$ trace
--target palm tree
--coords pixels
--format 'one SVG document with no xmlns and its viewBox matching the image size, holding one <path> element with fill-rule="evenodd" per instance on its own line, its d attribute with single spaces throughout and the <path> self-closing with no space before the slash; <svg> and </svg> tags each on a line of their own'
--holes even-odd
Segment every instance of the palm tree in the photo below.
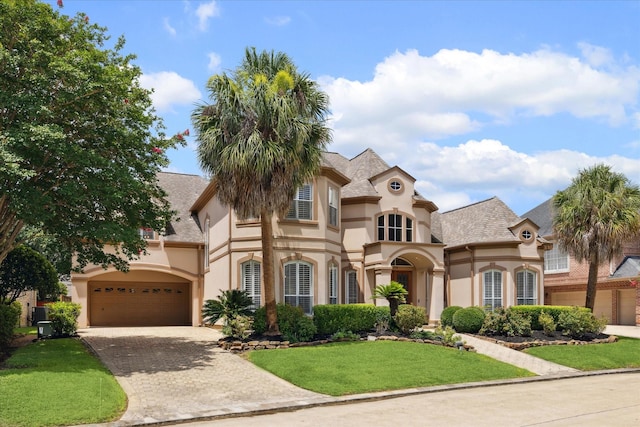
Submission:
<svg viewBox="0 0 640 427">
<path fill-rule="evenodd" d="M 400 304 L 406 302 L 406 296 L 408 292 L 401 283 L 392 280 L 389 284 L 376 286 L 374 290 L 373 299 L 386 299 L 389 303 L 391 317 L 394 318 Z"/>
<path fill-rule="evenodd" d="M 600 164 L 581 171 L 568 188 L 555 194 L 552 201 L 555 211 L 553 222 L 554 233 L 561 247 L 571 253 L 578 262 L 587 262 L 589 266 L 585 306 L 593 311 L 595 302 L 598 268 L 604 261 L 610 261 L 621 253 L 623 244 L 640 231 L 640 188 L 633 184 L 622 174 L 613 172 L 609 166 Z"/>
<path fill-rule="evenodd" d="M 264 295 L 269 335 L 279 335 L 276 310 L 273 252 L 273 228 L 272 221 L 274 214 L 284 216 L 288 211 L 296 190 L 314 177 L 319 170 L 322 154 L 332 135 L 326 124 L 329 99 L 307 75 L 300 73 L 286 54 L 263 51 L 258 54 L 254 48 L 247 48 L 241 65 L 230 75 L 223 73 L 212 76 L 207 83 L 211 104 L 198 105 L 192 115 L 199 145 L 197 151 L 200 164 L 205 172 L 210 174 L 215 185 L 216 195 L 220 202 L 233 208 L 241 219 L 259 217 L 261 221 Z"/>
</svg>

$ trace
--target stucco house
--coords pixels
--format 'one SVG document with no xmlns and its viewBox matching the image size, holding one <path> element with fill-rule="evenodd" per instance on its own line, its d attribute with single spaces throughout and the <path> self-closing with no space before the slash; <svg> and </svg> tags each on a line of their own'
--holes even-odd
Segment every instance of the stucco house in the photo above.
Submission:
<svg viewBox="0 0 640 427">
<path fill-rule="evenodd" d="M 599 267 L 594 313 L 598 317 L 605 316 L 610 324 L 633 325 L 640 325 L 640 287 L 636 280 L 640 275 L 640 236 L 636 236 L 624 245 L 622 254 L 610 262 L 604 263 Z M 578 262 L 558 245 L 554 244 L 552 248 L 545 253 L 544 278 L 544 303 L 552 305 L 584 305 L 586 294 L 586 285 L 588 274 L 588 264 Z M 546 240 L 556 243 L 552 227 L 553 221 L 553 207 L 551 198 L 523 215 L 540 226 L 540 233 Z"/>
<path fill-rule="evenodd" d="M 286 217 L 274 217 L 274 264 L 277 301 L 299 306 L 309 315 L 316 304 L 357 303 L 387 304 L 385 301 L 371 299 L 375 286 L 396 280 L 408 289 L 408 302 L 425 308 L 431 321 L 437 321 L 446 305 L 487 305 L 491 307 L 543 303 L 547 294 L 545 280 L 545 253 L 553 247 L 533 218 L 519 217 L 497 197 L 444 213 L 437 212 L 437 206 L 415 190 L 415 178 L 397 166 L 390 167 L 371 148 L 350 159 L 336 153 L 324 153 L 320 174 L 299 189 Z M 162 233 L 141 229 L 141 235 L 149 241 L 148 254 L 131 263 L 129 273 L 94 266 L 72 276 L 73 287 L 72 298 L 83 306 L 79 326 L 202 325 L 201 308 L 205 300 L 216 298 L 226 289 L 246 289 L 257 305 L 263 304 L 261 282 L 262 260 L 260 226 L 258 219 L 240 220 L 228 206 L 222 206 L 215 196 L 215 185 L 198 176 L 162 172 L 157 176 L 178 216 Z"/>
</svg>

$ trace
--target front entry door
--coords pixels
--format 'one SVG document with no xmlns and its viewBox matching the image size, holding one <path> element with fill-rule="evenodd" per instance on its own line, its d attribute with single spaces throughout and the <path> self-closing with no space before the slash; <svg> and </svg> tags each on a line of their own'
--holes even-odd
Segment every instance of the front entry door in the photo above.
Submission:
<svg viewBox="0 0 640 427">
<path fill-rule="evenodd" d="M 406 289 L 408 293 L 406 296 L 406 303 L 415 305 L 414 297 L 416 292 L 415 291 L 413 282 L 412 277 L 412 271 L 400 270 L 393 270 L 391 276 L 391 280 L 400 283 Z"/>
</svg>

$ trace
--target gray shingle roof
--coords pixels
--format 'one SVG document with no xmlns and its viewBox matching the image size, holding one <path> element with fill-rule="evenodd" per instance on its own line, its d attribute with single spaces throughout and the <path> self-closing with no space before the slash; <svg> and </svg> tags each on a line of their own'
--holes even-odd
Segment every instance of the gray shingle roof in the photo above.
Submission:
<svg viewBox="0 0 640 427">
<path fill-rule="evenodd" d="M 528 218 L 541 228 L 539 230 L 539 235 L 545 237 L 553 236 L 553 208 L 552 199 L 548 199 L 548 200 L 520 216 L 523 218 Z"/>
<path fill-rule="evenodd" d="M 167 225 L 166 234 L 164 238 L 166 241 L 199 243 L 203 241 L 201 229 L 197 217 L 193 217 L 190 209 L 198 197 L 208 185 L 208 181 L 200 176 L 195 175 L 161 172 L 157 176 L 159 185 L 167 192 L 167 198 L 170 203 L 173 210 L 177 211 L 178 220 L 173 221 Z"/>
<path fill-rule="evenodd" d="M 636 277 L 640 275 L 640 256 L 627 256 L 618 267 L 615 271 L 610 277 L 613 278 L 631 278 Z"/>
<path fill-rule="evenodd" d="M 519 238 L 512 233 L 508 228 L 522 221 L 506 204 L 496 197 L 440 214 L 436 213 L 432 214 L 432 221 L 437 226 L 432 228 L 435 237 L 450 247 L 470 244 L 490 242 L 520 242 Z M 441 229 L 441 235 L 437 235 L 439 222 Z"/>
</svg>

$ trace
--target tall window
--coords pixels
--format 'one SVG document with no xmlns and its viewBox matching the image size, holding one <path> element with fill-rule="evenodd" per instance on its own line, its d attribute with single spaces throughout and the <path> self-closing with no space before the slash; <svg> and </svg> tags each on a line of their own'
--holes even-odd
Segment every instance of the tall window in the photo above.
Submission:
<svg viewBox="0 0 640 427">
<path fill-rule="evenodd" d="M 286 218 L 290 219 L 309 220 L 313 219 L 312 213 L 313 209 L 312 203 L 313 197 L 313 186 L 310 184 L 305 184 L 300 188 L 298 189 Z"/>
<path fill-rule="evenodd" d="M 399 241 L 413 242 L 413 220 L 400 214 L 391 213 L 393 214 L 381 215 L 377 218 L 377 231 L 378 241 Z"/>
<path fill-rule="evenodd" d="M 502 306 L 502 272 L 498 270 L 485 271 L 483 275 L 483 305 L 484 307 L 493 311 L 497 308 Z"/>
<path fill-rule="evenodd" d="M 329 219 L 329 225 L 336 227 L 338 226 L 338 213 L 339 205 L 338 196 L 338 192 L 334 187 L 329 187 L 328 192 Z"/>
<path fill-rule="evenodd" d="M 523 270 L 516 273 L 516 305 L 536 305 L 537 301 L 536 282 L 536 273 L 529 270 Z"/>
<path fill-rule="evenodd" d="M 313 269 L 311 264 L 299 261 L 285 263 L 284 270 L 285 275 L 284 282 L 285 303 L 295 306 L 301 307 L 306 314 L 312 314 L 313 300 Z"/>
<path fill-rule="evenodd" d="M 348 270 L 345 274 L 345 304 L 353 304 L 358 302 L 358 291 L 357 272 L 354 270 Z"/>
<path fill-rule="evenodd" d="M 210 219 L 206 217 L 203 235 L 204 243 L 204 268 L 208 270 L 210 262 L 209 255 L 209 237 Z"/>
<path fill-rule="evenodd" d="M 261 266 L 259 262 L 253 260 L 247 261 L 241 264 L 242 284 L 242 289 L 247 292 L 252 299 L 253 303 L 251 308 L 255 310 L 260 307 L 261 301 Z"/>
<path fill-rule="evenodd" d="M 544 267 L 545 273 L 552 273 L 569 272 L 569 258 L 568 253 L 560 248 L 558 244 L 554 244 L 553 248 L 551 250 L 545 251 L 544 260 Z"/>
<path fill-rule="evenodd" d="M 338 304 L 338 266 L 332 263 L 329 268 L 329 304 Z"/>
</svg>

